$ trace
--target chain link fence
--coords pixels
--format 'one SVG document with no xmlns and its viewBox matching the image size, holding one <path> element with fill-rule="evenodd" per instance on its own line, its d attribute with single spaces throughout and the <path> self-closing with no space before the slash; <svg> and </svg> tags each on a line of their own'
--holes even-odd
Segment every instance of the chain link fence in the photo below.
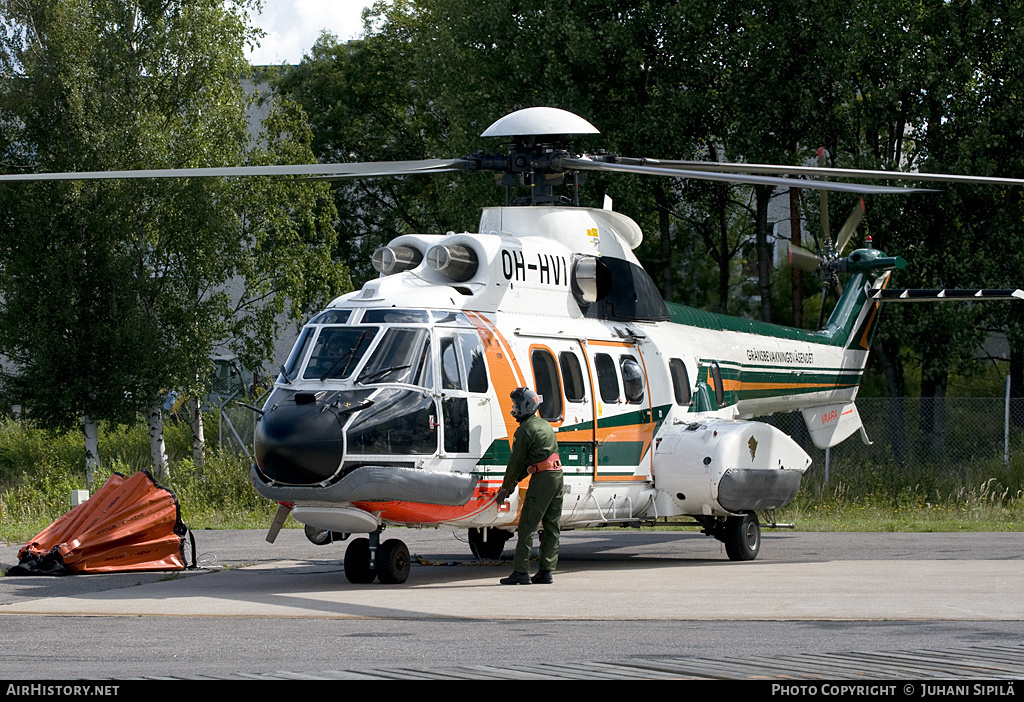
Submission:
<svg viewBox="0 0 1024 702">
<path fill-rule="evenodd" d="M 802 415 L 797 413 L 760 418 L 791 435 L 814 460 L 807 478 L 824 485 L 840 482 L 857 493 L 912 491 L 918 494 L 946 496 L 969 489 L 1016 494 L 1024 487 L 1024 400 L 1012 400 L 1008 403 L 1005 398 L 860 398 L 856 402 L 870 446 L 856 434 L 828 451 L 816 448 L 810 440 Z"/>
<path fill-rule="evenodd" d="M 238 404 L 234 400 L 220 406 L 214 405 L 207 409 L 214 411 L 216 419 L 217 444 L 222 451 L 228 450 L 247 455 L 252 460 L 253 441 L 257 415 L 253 410 Z M 211 439 L 208 432 L 207 441 Z"/>
</svg>

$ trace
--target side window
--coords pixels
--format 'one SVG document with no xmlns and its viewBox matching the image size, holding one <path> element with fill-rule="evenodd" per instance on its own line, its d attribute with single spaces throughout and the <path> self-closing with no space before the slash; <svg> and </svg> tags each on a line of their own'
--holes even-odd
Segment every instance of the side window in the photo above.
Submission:
<svg viewBox="0 0 1024 702">
<path fill-rule="evenodd" d="M 640 365 L 634 357 L 630 355 L 624 355 L 620 357 L 620 366 L 622 374 L 624 395 L 630 404 L 637 404 L 642 402 L 644 398 L 644 385 L 642 369 Z"/>
<path fill-rule="evenodd" d="M 583 376 L 580 362 L 576 354 L 570 351 L 564 351 L 559 354 L 559 363 L 561 371 L 563 386 L 567 402 L 582 402 L 585 394 Z"/>
<path fill-rule="evenodd" d="M 687 371 L 683 362 L 679 359 L 671 359 L 669 364 L 670 372 L 672 378 L 675 401 L 678 405 L 689 405 L 691 401 L 691 389 Z"/>
<path fill-rule="evenodd" d="M 710 366 L 710 376 L 712 380 L 716 403 L 720 407 L 725 405 L 724 386 L 722 380 L 720 365 L 716 362 L 712 362 Z"/>
<path fill-rule="evenodd" d="M 440 338 L 441 389 L 462 390 L 477 393 L 487 392 L 488 382 L 483 349 L 479 336 L 471 332 L 464 333 L 449 333 Z"/>
<path fill-rule="evenodd" d="M 617 375 L 613 359 L 607 354 L 600 353 L 595 355 L 595 365 L 597 374 L 599 389 L 602 401 L 606 403 L 610 403 L 617 402 L 619 398 L 619 389 Z"/>
<path fill-rule="evenodd" d="M 485 393 L 488 389 L 488 380 L 484 357 L 484 349 L 479 336 L 475 333 L 469 332 L 460 334 L 465 363 L 467 367 L 467 388 L 470 393 Z"/>
<path fill-rule="evenodd" d="M 543 399 L 538 411 L 538 415 L 548 420 L 557 420 L 562 418 L 562 398 L 558 375 L 558 370 L 553 356 L 548 350 L 536 349 L 531 352 L 531 362 L 535 383 L 535 390 Z"/>
<path fill-rule="evenodd" d="M 458 352 L 455 337 L 441 337 L 440 348 L 441 382 L 442 389 L 449 389 L 460 390 L 464 389 L 462 385 Z"/>
</svg>

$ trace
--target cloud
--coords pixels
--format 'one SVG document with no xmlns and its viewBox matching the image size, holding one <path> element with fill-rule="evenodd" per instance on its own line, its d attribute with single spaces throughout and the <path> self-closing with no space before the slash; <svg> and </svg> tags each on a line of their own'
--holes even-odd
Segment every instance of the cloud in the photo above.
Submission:
<svg viewBox="0 0 1024 702">
<path fill-rule="evenodd" d="M 342 40 L 356 38 L 362 34 L 361 14 L 364 8 L 372 4 L 370 0 L 265 0 L 262 13 L 253 19 L 254 24 L 262 28 L 267 34 L 261 41 L 261 45 L 249 53 L 249 61 L 255 65 L 297 64 L 309 50 L 322 31 L 326 29 Z"/>
</svg>

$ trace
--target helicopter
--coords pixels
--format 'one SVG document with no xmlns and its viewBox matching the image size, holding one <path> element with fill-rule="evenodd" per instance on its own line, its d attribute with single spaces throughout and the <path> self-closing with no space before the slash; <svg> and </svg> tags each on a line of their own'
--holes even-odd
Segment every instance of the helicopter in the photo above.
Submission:
<svg viewBox="0 0 1024 702">
<path fill-rule="evenodd" d="M 353 537 L 344 554 L 344 572 L 351 583 L 404 584 L 410 575 L 411 555 L 403 540 L 382 538 L 388 526 L 465 529 L 473 556 L 497 560 L 516 528 L 528 479 L 503 503 L 496 502 L 517 424 L 507 409 L 511 390 L 528 386 L 543 398 L 537 412 L 555 428 L 564 478 L 562 529 L 663 524 L 694 526 L 722 543 L 730 561 L 753 561 L 761 549 L 761 523 L 777 528 L 774 513 L 794 499 L 812 459 L 792 437 L 755 417 L 800 411 L 815 447 L 828 449 L 856 434 L 869 443 L 855 403 L 882 301 L 1024 299 L 1021 290 L 888 290 L 890 275 L 907 263 L 870 246 L 844 253 L 864 213 L 863 199 L 837 234 L 821 253 L 791 246 L 792 264 L 821 271 L 827 287 L 842 274 L 848 278 L 831 315 L 815 332 L 711 313 L 665 301 L 633 252 L 644 237 L 639 226 L 622 212 L 579 205 L 579 186 L 589 172 L 629 173 L 868 194 L 919 193 L 919 188 L 835 181 L 834 176 L 1023 185 L 1020 179 L 630 158 L 604 153 L 574 155 L 573 138 L 600 132 L 582 117 L 554 107 L 529 107 L 499 118 L 480 135 L 506 140 L 508 152 L 421 161 L 0 176 L 0 180 L 281 175 L 334 179 L 449 173 L 497 172 L 506 192 L 505 205 L 483 208 L 477 232 L 400 235 L 372 253 L 378 277 L 337 298 L 305 324 L 257 416 L 250 480 L 259 495 L 280 505 L 266 538 L 272 543 L 290 514 L 318 545 Z M 513 187 L 530 186 L 530 197 L 512 201 Z M 555 192 L 567 185 L 572 197 Z"/>
<path fill-rule="evenodd" d="M 290 511 L 316 543 L 362 533 L 345 552 L 345 573 L 350 582 L 404 583 L 409 571 L 409 551 L 399 539 L 380 540 L 386 526 L 467 528 L 470 549 L 476 557 L 497 559 L 514 531 L 526 481 L 504 506 L 496 503 L 516 424 L 505 406 L 511 390 L 527 385 L 543 397 L 538 413 L 555 428 L 564 475 L 563 529 L 662 522 L 695 525 L 723 543 L 730 560 L 754 560 L 762 544 L 758 513 L 770 515 L 793 500 L 812 459 L 791 437 L 754 417 L 799 410 L 817 447 L 829 448 L 858 432 L 868 442 L 855 402 L 879 308 L 890 274 L 906 262 L 869 247 L 842 254 L 863 214 L 863 200 L 839 232 L 835 246 L 821 255 L 793 247 L 794 264 L 851 276 L 831 316 L 820 331 L 808 331 L 713 314 L 665 302 L 633 253 L 643 238 L 639 227 L 623 213 L 579 206 L 578 186 L 587 171 L 622 172 L 791 186 L 800 184 L 863 194 L 914 191 L 901 188 L 708 170 L 708 164 L 598 155 L 570 156 L 572 136 L 599 133 L 588 121 L 557 108 L 535 107 L 512 113 L 492 124 L 481 136 L 510 139 L 509 153 L 391 166 L 401 173 L 497 170 L 506 189 L 506 205 L 483 209 L 478 232 L 399 236 L 372 254 L 378 278 L 335 300 L 304 327 L 260 414 L 251 480 L 258 493 L 281 504 L 276 527 Z M 975 299 L 1014 299 L 1021 291 L 971 291 Z M 517 183 L 531 188 L 529 199 L 512 203 L 508 194 Z M 356 166 L 378 176 L 386 165 Z M 554 188 L 572 185 L 571 203 Z M 924 292 L 903 293 L 903 299 L 922 299 Z"/>
</svg>

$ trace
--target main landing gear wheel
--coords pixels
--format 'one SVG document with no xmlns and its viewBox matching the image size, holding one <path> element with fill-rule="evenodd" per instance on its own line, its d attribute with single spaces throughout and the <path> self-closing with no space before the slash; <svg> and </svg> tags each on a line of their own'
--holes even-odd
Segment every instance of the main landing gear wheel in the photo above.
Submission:
<svg viewBox="0 0 1024 702">
<path fill-rule="evenodd" d="M 478 559 L 500 560 L 505 544 L 513 534 L 503 529 L 491 528 L 485 528 L 481 529 L 471 528 L 468 533 L 468 540 L 472 554 Z"/>
<path fill-rule="evenodd" d="M 409 575 L 411 564 L 408 547 L 401 541 L 397 539 L 390 539 L 382 544 L 376 553 L 376 572 L 379 582 L 386 584 L 400 584 L 405 582 Z"/>
<path fill-rule="evenodd" d="M 379 544 L 379 531 L 366 538 L 354 539 L 346 550 L 344 561 L 344 569 L 346 577 L 352 584 L 370 584 L 376 579 L 383 584 L 401 584 L 407 580 L 412 566 L 408 548 L 401 540 L 391 539 L 378 546 L 372 548 L 373 544 Z"/>
<path fill-rule="evenodd" d="M 722 538 L 729 559 L 735 561 L 745 561 L 754 560 L 758 554 L 761 542 L 761 535 L 760 526 L 756 514 L 751 511 L 738 516 L 727 517 Z"/>
<path fill-rule="evenodd" d="M 360 538 L 352 541 L 346 550 L 344 561 L 344 569 L 346 577 L 352 584 L 369 584 L 376 578 L 376 573 L 371 567 L 369 538 Z"/>
</svg>

